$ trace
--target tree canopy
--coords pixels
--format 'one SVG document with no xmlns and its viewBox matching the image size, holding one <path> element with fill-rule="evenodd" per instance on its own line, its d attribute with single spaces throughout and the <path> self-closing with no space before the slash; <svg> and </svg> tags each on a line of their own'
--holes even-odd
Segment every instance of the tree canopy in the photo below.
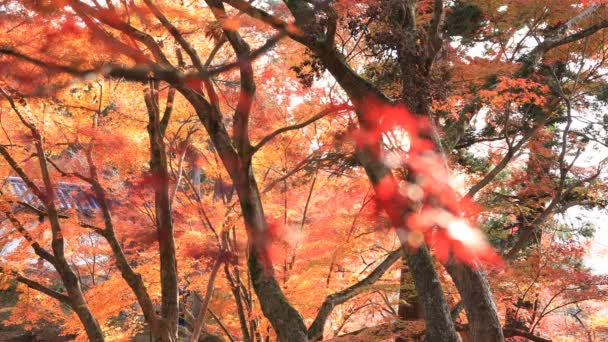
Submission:
<svg viewBox="0 0 608 342">
<path fill-rule="evenodd" d="M 608 213 L 608 113 L 604 108 L 608 98 L 608 7 L 601 1 L 284 0 L 280 1 L 209 0 L 202 1 L 122 0 L 0 0 L 0 271 L 0 340 L 28 330 L 34 335 L 52 331 L 66 340 L 99 341 L 380 341 L 602 341 L 608 338 L 606 303 L 608 278 L 585 262 L 590 253 L 603 253 L 598 224 Z"/>
</svg>

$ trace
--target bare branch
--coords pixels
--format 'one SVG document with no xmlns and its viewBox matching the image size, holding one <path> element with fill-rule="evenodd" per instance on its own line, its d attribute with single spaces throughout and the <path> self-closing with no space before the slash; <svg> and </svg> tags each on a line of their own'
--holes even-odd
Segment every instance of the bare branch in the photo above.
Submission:
<svg viewBox="0 0 608 342">
<path fill-rule="evenodd" d="M 152 78 L 164 81 L 175 86 L 184 86 L 188 80 L 199 79 L 205 79 L 231 70 L 240 66 L 240 61 L 236 61 L 212 68 L 203 72 L 197 71 L 185 73 L 177 69 L 160 64 L 139 64 L 134 66 L 130 66 L 122 64 L 107 63 L 95 68 L 87 69 L 80 69 L 69 66 L 41 60 L 21 53 L 11 48 L 5 47 L 0 49 L 0 55 L 8 55 L 53 72 L 64 73 L 84 79 L 88 79 L 99 75 L 112 78 L 123 79 L 136 82 L 147 82 L 152 76 Z M 251 61 L 268 51 L 273 47 L 284 37 L 284 33 L 278 33 L 269 38 L 265 44 L 248 54 Z"/>
<path fill-rule="evenodd" d="M 169 21 L 155 4 L 150 0 L 144 0 L 144 3 L 150 8 L 152 12 L 167 30 L 174 38 L 180 45 L 189 56 L 194 66 L 199 72 L 203 72 L 204 68 L 201 60 L 197 52 L 191 45 L 183 36 L 175 26 Z"/>
<path fill-rule="evenodd" d="M 18 219 L 13 216 L 10 212 L 5 212 L 5 215 L 9 220 L 13 226 L 25 239 L 31 246 L 36 254 L 37 255 L 51 264 L 55 266 L 57 262 L 54 255 L 53 255 L 45 249 L 37 242 L 33 239 L 29 233 Z"/>
<path fill-rule="evenodd" d="M 257 19 L 287 35 L 296 41 L 303 43 L 305 42 L 307 38 L 304 32 L 294 24 L 287 23 L 281 19 L 255 7 L 248 2 L 241 0 L 224 0 L 224 2 L 237 9 L 242 12 L 247 14 L 253 18 Z"/>
<path fill-rule="evenodd" d="M 550 342 L 553 340 L 543 338 L 539 336 L 533 334 L 522 330 L 510 328 L 503 328 L 503 332 L 505 337 L 523 337 L 531 341 L 538 342 Z"/>
<path fill-rule="evenodd" d="M 489 184 L 509 163 L 517 151 L 519 151 L 523 146 L 533 135 L 538 129 L 544 125 L 545 121 L 546 120 L 542 119 L 525 133 L 519 141 L 513 147 L 509 149 L 507 153 L 499 163 L 479 181 L 469 189 L 467 193 L 467 197 L 472 197 L 483 188 Z"/>
<path fill-rule="evenodd" d="M 371 285 L 377 281 L 402 255 L 403 250 L 401 247 L 392 252 L 366 277 L 355 284 L 339 292 L 327 296 L 318 312 L 316 317 L 307 332 L 309 340 L 315 341 L 322 338 L 325 323 L 331 313 L 336 306 L 341 304 L 356 296 L 366 290 Z"/>
<path fill-rule="evenodd" d="M 18 273 L 17 271 L 7 270 L 0 266 L 0 273 L 8 274 L 16 279 L 19 282 L 24 284 L 29 287 L 53 298 L 61 302 L 66 304 L 71 305 L 71 301 L 69 297 L 64 294 L 51 289 L 33 280 L 23 276 Z"/>
<path fill-rule="evenodd" d="M 77 172 L 69 172 L 65 171 L 60 167 L 53 161 L 51 159 L 47 159 L 47 160 L 62 176 L 69 177 L 75 177 L 80 179 L 90 184 L 91 184 L 95 181 L 89 177 L 87 177 Z"/>
<path fill-rule="evenodd" d="M 4 146 L 0 145 L 0 153 L 9 164 L 11 167 L 19 176 L 25 183 L 27 186 L 34 194 L 39 199 L 44 202 L 45 195 L 33 182 L 27 175 L 23 169 L 17 164 L 16 160 L 12 157 L 8 151 Z"/>
<path fill-rule="evenodd" d="M 220 267 L 223 262 L 223 255 L 219 255 L 215 261 L 211 271 L 210 277 L 207 283 L 207 287 L 206 291 L 205 296 L 202 302 L 198 313 L 196 313 L 196 318 L 194 322 L 194 326 L 192 335 L 190 341 L 194 342 L 198 341 L 200 335 L 203 329 L 205 319 L 205 315 L 209 306 L 215 285 L 215 280 L 218 271 Z"/>
<path fill-rule="evenodd" d="M 310 118 L 300 123 L 278 129 L 261 139 L 259 143 L 254 146 L 251 151 L 251 154 L 253 154 L 271 140 L 278 135 L 288 131 L 302 128 L 332 113 L 345 110 L 353 110 L 355 107 L 345 104 L 338 105 L 332 106 L 322 111 Z"/>
<path fill-rule="evenodd" d="M 230 333 L 226 327 L 215 313 L 211 308 L 207 308 L 209 313 L 212 317 L 218 324 L 222 330 L 226 335 L 231 342 L 235 342 L 236 341 L 234 338 Z"/>
<path fill-rule="evenodd" d="M 160 46 L 151 35 L 139 30 L 125 22 L 116 19 L 116 13 L 105 9 L 96 9 L 88 5 L 81 1 L 72 1 L 71 6 L 80 16 L 91 16 L 108 26 L 120 31 L 130 37 L 144 44 L 149 50 L 157 61 L 166 67 L 174 69 L 170 62 L 163 52 Z"/>
<path fill-rule="evenodd" d="M 589 6 L 589 7 L 574 17 L 570 19 L 561 25 L 554 29 L 552 36 L 546 39 L 532 50 L 527 56 L 531 63 L 531 68 L 536 68 L 545 54 L 550 50 L 563 45 L 574 42 L 589 36 L 607 27 L 608 27 L 608 20 L 604 20 L 570 35 L 566 35 L 568 31 L 575 25 L 606 5 L 596 5 Z"/>
</svg>

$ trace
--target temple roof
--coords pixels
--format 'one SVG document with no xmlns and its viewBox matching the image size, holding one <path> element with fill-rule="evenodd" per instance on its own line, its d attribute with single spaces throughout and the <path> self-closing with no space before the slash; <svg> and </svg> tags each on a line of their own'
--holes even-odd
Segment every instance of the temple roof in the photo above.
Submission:
<svg viewBox="0 0 608 342">
<path fill-rule="evenodd" d="M 72 183 L 60 182 L 55 185 L 54 192 L 57 206 L 59 210 L 75 209 L 79 211 L 91 211 L 100 209 L 99 204 L 93 195 L 85 187 Z M 43 203 L 32 193 L 23 180 L 19 177 L 7 177 L 5 184 L 9 185 L 11 192 L 23 202 L 28 204 L 34 207 L 41 208 Z"/>
</svg>

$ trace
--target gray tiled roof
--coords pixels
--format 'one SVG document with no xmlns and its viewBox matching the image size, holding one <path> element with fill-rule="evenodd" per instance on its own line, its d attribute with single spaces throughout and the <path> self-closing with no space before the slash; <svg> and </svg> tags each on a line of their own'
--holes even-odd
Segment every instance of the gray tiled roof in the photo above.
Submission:
<svg viewBox="0 0 608 342">
<path fill-rule="evenodd" d="M 57 205 L 59 210 L 75 209 L 79 211 L 89 211 L 101 209 L 97 201 L 93 195 L 87 192 L 88 189 L 84 189 L 83 187 L 72 183 L 58 182 L 54 190 Z M 42 203 L 40 201 L 28 188 L 24 181 L 19 177 L 7 177 L 6 182 L 10 187 L 11 192 L 22 201 L 34 207 L 42 207 Z"/>
</svg>

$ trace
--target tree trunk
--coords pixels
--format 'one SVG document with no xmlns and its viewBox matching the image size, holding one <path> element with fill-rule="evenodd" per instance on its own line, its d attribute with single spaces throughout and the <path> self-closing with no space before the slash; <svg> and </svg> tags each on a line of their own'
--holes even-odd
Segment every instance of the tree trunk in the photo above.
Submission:
<svg viewBox="0 0 608 342">
<path fill-rule="evenodd" d="M 115 259 L 116 266 L 120 272 L 122 277 L 129 286 L 135 295 L 144 315 L 146 322 L 150 327 L 153 336 L 160 341 L 167 342 L 172 340 L 170 333 L 158 324 L 160 324 L 159 318 L 155 311 L 152 301 L 147 291 L 145 284 L 141 275 L 133 271 L 126 258 L 113 230 L 106 230 L 102 235 L 105 237 L 113 252 Z"/>
<path fill-rule="evenodd" d="M 52 239 L 51 246 L 55 259 L 52 264 L 59 274 L 70 298 L 70 306 L 75 311 L 83 325 L 89 339 L 93 342 L 104 341 L 104 337 L 100 325 L 91 312 L 85 299 L 80 285 L 80 281 L 71 268 L 65 258 L 64 241 L 58 214 L 55 204 L 54 189 L 48 167 L 44 150 L 42 138 L 36 129 L 32 129 L 32 133 L 36 139 L 35 145 L 39 161 L 40 169 L 46 190 L 46 196 L 38 196 L 46 208 L 52 233 Z M 25 175 L 21 175 L 23 179 Z"/>
<path fill-rule="evenodd" d="M 264 253 L 266 247 L 265 244 L 271 242 L 266 240 L 267 227 L 257 186 L 251 170 L 248 168 L 247 175 L 243 178 L 244 182 L 237 183 L 237 189 L 245 223 L 250 235 L 248 266 L 253 287 L 260 302 L 263 313 L 268 318 L 277 334 L 279 342 L 307 342 L 307 330 L 302 317 L 297 310 L 293 308 L 283 293 L 275 277 L 271 262 Z"/>
<path fill-rule="evenodd" d="M 456 331 L 450 315 L 449 308 L 445 299 L 441 284 L 437 275 L 427 248 L 423 245 L 413 254 L 407 255 L 407 261 L 409 269 L 413 276 L 418 296 L 423 312 L 427 324 L 426 329 L 426 340 L 430 342 L 439 341 L 461 341 Z"/>
<path fill-rule="evenodd" d="M 498 317 L 496 308 L 490 288 L 484 274 L 481 270 L 473 270 L 468 266 L 451 259 L 445 266 L 448 272 L 452 278 L 462 298 L 469 323 L 469 327 L 472 341 L 479 342 L 493 342 L 504 341 L 501 323 Z"/>
<path fill-rule="evenodd" d="M 416 286 L 417 293 L 420 297 L 420 302 L 427 324 L 427 341 L 460 341 L 450 316 L 448 306 L 430 256 L 424 245 L 415 253 L 407 256 L 407 261 Z M 346 92 L 353 103 L 358 106 L 367 98 L 373 97 L 387 103 L 391 103 L 386 97 L 367 81 L 359 76 L 347 65 L 339 54 L 333 49 L 324 48 L 315 51 L 338 82 Z M 377 185 L 382 178 L 392 173 L 389 168 L 370 151 L 358 151 L 358 159 L 363 165 L 372 184 Z M 361 111 L 357 111 L 360 124 L 364 127 L 366 119 Z"/>
<path fill-rule="evenodd" d="M 178 328 L 178 292 L 178 277 L 176 251 L 174 236 L 169 184 L 169 176 L 166 151 L 163 139 L 166 127 L 165 116 L 161 122 L 158 97 L 158 85 L 151 81 L 150 89 L 145 94 L 145 100 L 149 116 L 148 130 L 150 143 L 150 171 L 154 190 L 157 237 L 159 245 L 160 265 L 161 297 L 161 316 L 160 329 L 167 331 L 173 340 L 177 340 Z"/>
<path fill-rule="evenodd" d="M 399 297 L 398 312 L 397 312 L 399 319 L 404 320 L 417 320 L 421 318 L 420 305 L 418 300 L 416 297 L 412 296 L 411 292 L 407 290 L 407 281 L 408 283 L 407 275 L 409 271 L 407 264 L 407 257 L 404 255 L 401 259 L 402 265 L 400 271 L 400 286 Z"/>
<path fill-rule="evenodd" d="M 301 316 L 285 297 L 274 275 L 270 260 L 265 260 L 263 253 L 263 239 L 268 230 L 258 188 L 250 164 L 250 158 L 247 151 L 241 151 L 242 155 L 238 154 L 226 129 L 222 122 L 222 115 L 203 98 L 195 92 L 187 88 L 177 88 L 192 105 L 209 135 L 220 158 L 235 185 L 246 228 L 249 236 L 249 247 L 248 268 L 253 287 L 260 302 L 264 315 L 268 318 L 277 334 L 279 341 L 290 342 L 307 341 L 306 327 Z"/>
<path fill-rule="evenodd" d="M 500 325 L 493 324 L 498 318 L 491 292 L 484 275 L 477 271 L 471 270 L 467 265 L 461 265 L 457 268 L 462 272 L 456 277 L 452 277 L 459 291 L 468 292 L 467 285 L 477 285 L 473 291 L 462 297 L 468 297 L 467 314 L 471 309 L 488 316 L 473 314 L 468 320 L 480 320 L 471 326 L 472 336 L 494 336 L 498 339 L 491 339 L 486 341 L 504 341 Z M 388 99 L 366 80 L 357 75 L 343 60 L 337 52 L 332 49 L 319 49 L 316 53 L 328 69 L 347 93 L 352 102 L 356 104 L 367 97 L 374 96 L 389 103 Z M 444 327 L 453 326 L 448 312 L 437 311 L 432 301 L 421 300 L 422 307 L 428 325 L 431 331 L 439 331 Z M 385 175 L 389 173 L 385 166 L 373 158 L 359 158 L 366 169 L 371 181 L 375 184 Z M 427 252 L 416 257 L 416 262 L 420 269 L 432 269 L 435 274 L 431 259 Z M 416 270 L 410 268 L 419 296 L 421 289 L 417 284 L 427 284 L 429 274 L 418 274 Z M 428 316 L 427 312 L 441 313 L 442 317 Z M 476 296 L 483 297 L 481 301 L 475 300 Z M 473 341 L 485 342 L 486 340 L 481 339 Z M 447 305 L 441 292 L 442 301 Z"/>
<path fill-rule="evenodd" d="M 160 326 L 159 316 L 156 314 L 153 303 L 147 291 L 145 284 L 141 275 L 133 270 L 126 257 L 116 235 L 108 201 L 105 191 L 99 182 L 98 172 L 92 156 L 92 151 L 87 151 L 86 156 L 89 168 L 90 178 L 89 182 L 92 186 L 96 198 L 100 206 L 105 228 L 99 232 L 106 240 L 111 249 L 115 259 L 115 264 L 122 277 L 129 286 L 135 295 L 144 315 L 145 321 L 149 325 L 153 335 L 157 339 L 164 342 L 172 340 L 167 330 L 165 332 Z"/>
<path fill-rule="evenodd" d="M 94 342 L 101 342 L 105 340 L 100 325 L 91 312 L 83 295 L 78 279 L 71 269 L 67 268 L 67 262 L 64 268 L 60 266 L 58 270 L 61 276 L 63 283 L 70 298 L 70 306 L 78 316 L 85 329 L 88 339 Z"/>
</svg>

